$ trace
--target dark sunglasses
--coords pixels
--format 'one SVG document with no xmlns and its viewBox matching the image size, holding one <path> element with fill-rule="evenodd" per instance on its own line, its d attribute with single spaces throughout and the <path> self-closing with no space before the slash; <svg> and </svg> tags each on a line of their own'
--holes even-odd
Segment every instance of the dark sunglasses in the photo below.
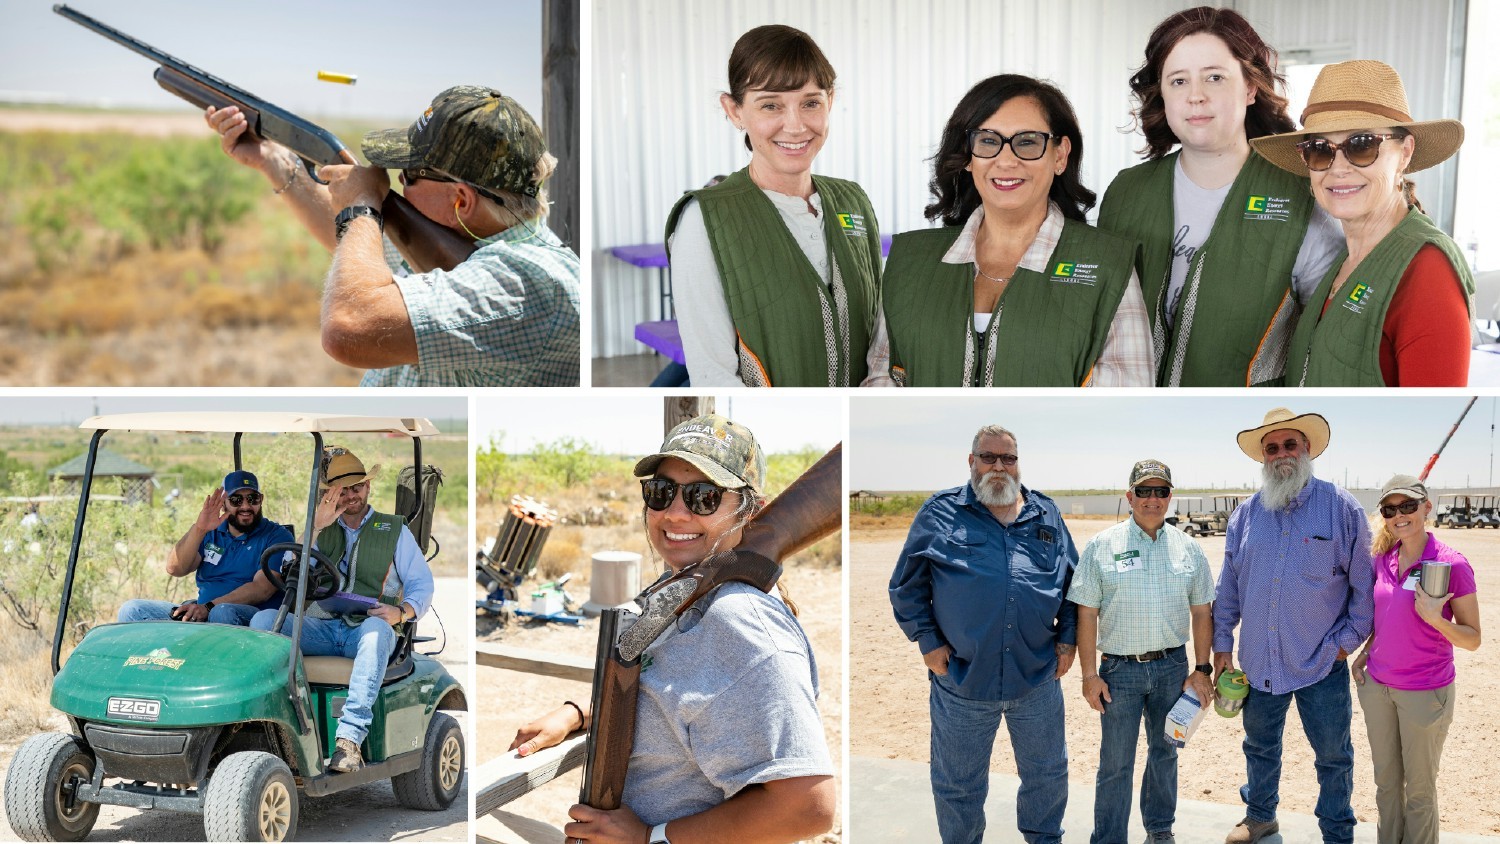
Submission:
<svg viewBox="0 0 1500 844">
<path fill-rule="evenodd" d="M 255 492 L 244 494 L 235 494 L 228 496 L 228 502 L 234 506 L 238 506 L 247 501 L 252 505 L 258 505 L 262 502 L 263 498 L 262 494 Z"/>
<path fill-rule="evenodd" d="M 1135 498 L 1152 498 L 1169 499 L 1172 493 L 1171 487 L 1165 486 L 1137 486 L 1132 489 Z"/>
<path fill-rule="evenodd" d="M 1014 454 L 998 454 L 986 452 L 984 453 L 974 453 L 972 456 L 976 458 L 979 462 L 985 465 L 994 465 L 997 461 L 1006 466 L 1014 466 L 1018 461 L 1018 456 Z"/>
<path fill-rule="evenodd" d="M 680 489 L 684 504 L 692 514 L 702 516 L 712 515 L 720 508 L 725 488 L 709 482 L 698 482 L 681 484 L 666 478 L 658 478 L 641 479 L 643 501 L 648 508 L 655 511 L 663 511 L 668 510 Z"/>
<path fill-rule="evenodd" d="M 1045 132 L 1035 131 L 1022 131 L 1008 138 L 997 132 L 986 129 L 973 129 L 968 133 L 968 151 L 972 156 L 984 159 L 996 158 L 1008 143 L 1017 159 L 1029 161 L 1039 159 L 1045 154 L 1049 141 L 1057 136 Z"/>
<path fill-rule="evenodd" d="M 1301 444 L 1300 440 L 1294 439 L 1290 439 L 1280 444 L 1274 442 L 1263 444 L 1263 453 L 1268 456 L 1274 456 L 1283 451 L 1289 453 L 1296 452 L 1301 448 Z"/>
<path fill-rule="evenodd" d="M 1383 517 L 1387 519 L 1395 517 L 1398 512 L 1405 515 L 1410 515 L 1416 512 L 1423 501 L 1414 499 L 1399 504 L 1391 505 L 1381 505 L 1379 509 Z"/>
<path fill-rule="evenodd" d="M 1307 139 L 1295 145 L 1310 171 L 1323 171 L 1329 169 L 1334 162 L 1336 153 L 1341 150 L 1350 164 L 1357 167 L 1368 167 L 1378 159 L 1382 141 L 1404 137 L 1396 134 L 1361 133 L 1348 137 L 1343 143 L 1334 143 L 1322 138 Z"/>
<path fill-rule="evenodd" d="M 420 179 L 425 179 L 440 182 L 455 182 L 456 180 L 439 172 L 432 168 L 421 167 L 401 170 L 399 178 L 402 185 L 408 187 L 414 182 Z"/>
</svg>

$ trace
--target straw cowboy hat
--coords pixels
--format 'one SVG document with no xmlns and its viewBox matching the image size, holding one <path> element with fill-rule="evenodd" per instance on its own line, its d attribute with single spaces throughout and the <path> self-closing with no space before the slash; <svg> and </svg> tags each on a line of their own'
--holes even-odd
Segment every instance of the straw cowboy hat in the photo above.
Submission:
<svg viewBox="0 0 1500 844">
<path fill-rule="evenodd" d="M 382 467 L 378 464 L 367 472 L 363 462 L 349 450 L 341 447 L 331 447 L 324 450 L 322 470 L 320 480 L 320 488 L 326 489 L 331 486 L 346 487 L 353 486 L 379 476 Z"/>
<path fill-rule="evenodd" d="M 1237 442 L 1245 454 L 1258 462 L 1265 462 L 1260 442 L 1267 433 L 1283 430 L 1294 430 L 1302 433 L 1308 440 L 1310 457 L 1316 459 L 1327 448 L 1331 436 L 1329 424 L 1321 415 L 1313 413 L 1295 415 L 1287 408 L 1276 408 L 1265 414 L 1263 425 L 1240 432 L 1237 437 Z"/>
<path fill-rule="evenodd" d="M 1442 163 L 1458 150 L 1464 139 L 1463 125 L 1457 120 L 1413 121 L 1403 83 L 1395 70 L 1381 61 L 1355 60 L 1328 65 L 1320 71 L 1301 117 L 1302 130 L 1254 139 L 1250 142 L 1257 152 L 1277 167 L 1307 177 L 1309 172 L 1295 145 L 1309 135 L 1389 127 L 1404 128 L 1414 136 L 1415 150 L 1406 172 L 1416 172 Z"/>
</svg>

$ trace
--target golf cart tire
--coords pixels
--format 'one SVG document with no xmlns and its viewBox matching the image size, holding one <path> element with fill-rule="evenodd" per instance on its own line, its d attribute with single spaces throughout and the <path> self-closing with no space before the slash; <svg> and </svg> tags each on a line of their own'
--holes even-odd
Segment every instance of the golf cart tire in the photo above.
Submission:
<svg viewBox="0 0 1500 844">
<path fill-rule="evenodd" d="M 228 756 L 219 764 L 209 780 L 203 800 L 203 821 L 207 842 L 260 842 L 289 840 L 295 837 L 298 817 L 298 792 L 290 770 L 281 759 L 263 751 L 242 751 Z"/>
<path fill-rule="evenodd" d="M 429 724 L 424 741 L 422 760 L 419 769 L 392 777 L 392 788 L 399 802 L 405 807 L 428 811 L 439 811 L 447 808 L 460 793 L 464 772 L 464 746 L 460 727 L 457 721 L 446 713 L 436 712 Z"/>
<path fill-rule="evenodd" d="M 22 841 L 76 841 L 84 839 L 94 827 L 99 811 L 98 803 L 76 803 L 71 811 L 64 808 L 62 788 L 68 777 L 77 775 L 87 782 L 93 773 L 95 759 L 73 735 L 52 732 L 35 735 L 21 745 L 11 762 L 5 784 L 4 799 L 6 813 L 13 831 Z"/>
</svg>

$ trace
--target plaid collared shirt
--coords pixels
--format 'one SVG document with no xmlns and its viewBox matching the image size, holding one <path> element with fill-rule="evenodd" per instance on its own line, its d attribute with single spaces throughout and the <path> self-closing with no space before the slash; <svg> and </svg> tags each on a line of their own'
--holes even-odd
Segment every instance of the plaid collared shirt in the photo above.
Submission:
<svg viewBox="0 0 1500 844">
<path fill-rule="evenodd" d="M 367 371 L 360 386 L 439 386 L 486 387 L 579 385 L 579 313 L 580 259 L 539 220 L 514 226 L 482 244 L 470 258 L 451 270 L 396 277 L 417 339 L 418 364 Z"/>
<path fill-rule="evenodd" d="M 1211 604 L 1215 595 L 1209 564 L 1199 543 L 1172 525 L 1162 525 L 1154 541 L 1132 518 L 1097 533 L 1083 551 L 1067 597 L 1076 604 L 1099 608 L 1098 645 L 1101 654 L 1130 655 L 1174 648 L 1187 642 L 1191 626 L 1191 606 Z"/>
</svg>

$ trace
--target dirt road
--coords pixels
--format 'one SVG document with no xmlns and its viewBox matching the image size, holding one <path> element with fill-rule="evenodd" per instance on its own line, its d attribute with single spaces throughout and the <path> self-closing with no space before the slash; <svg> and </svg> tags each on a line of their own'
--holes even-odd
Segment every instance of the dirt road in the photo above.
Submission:
<svg viewBox="0 0 1500 844">
<path fill-rule="evenodd" d="M 301 797 L 297 841 L 469 841 L 467 775 L 462 791 L 449 809 L 434 813 L 406 809 L 398 804 L 388 783 L 376 783 L 320 799 Z M 446 627 L 447 645 L 437 658 L 468 689 L 472 648 L 470 581 L 465 576 L 437 579 L 436 616 L 430 612 L 419 625 L 419 636 L 436 636 L 438 641 L 417 645 L 419 651 L 432 652 L 443 642 Z M 161 811 L 143 811 L 105 805 L 88 840 L 138 842 L 203 841 L 204 834 L 200 815 Z M 468 713 L 453 713 L 463 725 L 467 743 L 473 745 L 472 722 Z M 16 840 L 0 805 L 0 841 Z M 16 746 L 0 747 L 0 767 L 8 768 Z M 60 720 L 57 729 L 66 732 L 66 724 Z"/>
</svg>

